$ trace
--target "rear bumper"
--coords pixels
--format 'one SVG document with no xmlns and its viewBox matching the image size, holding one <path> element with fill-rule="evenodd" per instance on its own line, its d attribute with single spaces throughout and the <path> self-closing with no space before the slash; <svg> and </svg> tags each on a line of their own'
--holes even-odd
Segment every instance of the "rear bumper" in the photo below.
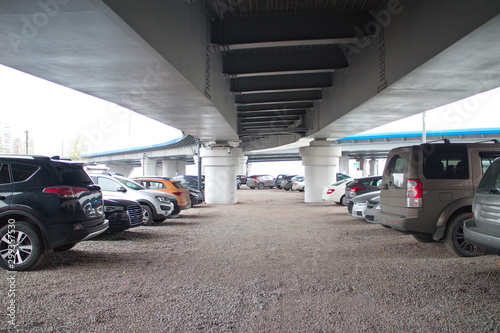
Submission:
<svg viewBox="0 0 500 333">
<path fill-rule="evenodd" d="M 74 243 L 86 240 L 105 232 L 109 226 L 109 221 L 103 217 L 95 220 L 69 223 L 60 223 L 51 225 L 47 230 L 49 235 L 48 244 L 49 249 L 71 243 Z"/>
<path fill-rule="evenodd" d="M 417 218 L 408 218 L 404 216 L 400 216 L 387 213 L 382 211 L 377 214 L 377 219 L 381 224 L 391 228 L 395 230 L 410 234 L 414 233 L 419 234 L 425 233 L 426 234 L 433 234 L 435 231 L 435 225 L 424 224 Z"/>
<path fill-rule="evenodd" d="M 474 245 L 478 248 L 493 254 L 500 255 L 500 233 L 496 233 L 489 231 L 483 230 L 476 226 L 476 222 L 473 218 L 464 222 L 464 234 L 466 241 Z"/>
</svg>

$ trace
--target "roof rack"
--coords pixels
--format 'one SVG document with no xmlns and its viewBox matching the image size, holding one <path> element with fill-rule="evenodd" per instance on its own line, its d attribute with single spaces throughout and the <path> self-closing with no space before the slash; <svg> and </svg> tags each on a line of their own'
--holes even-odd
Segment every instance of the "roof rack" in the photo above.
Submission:
<svg viewBox="0 0 500 333">
<path fill-rule="evenodd" d="M 444 138 L 442 139 L 441 139 L 430 141 L 423 143 L 424 144 L 433 143 L 441 141 L 443 141 L 444 144 L 449 144 L 451 143 L 449 139 L 448 138 Z"/>
<path fill-rule="evenodd" d="M 477 142 L 474 143 L 483 143 L 492 142 L 494 144 L 499 144 L 500 142 L 498 139 L 488 139 L 490 140 L 485 140 Z"/>
</svg>

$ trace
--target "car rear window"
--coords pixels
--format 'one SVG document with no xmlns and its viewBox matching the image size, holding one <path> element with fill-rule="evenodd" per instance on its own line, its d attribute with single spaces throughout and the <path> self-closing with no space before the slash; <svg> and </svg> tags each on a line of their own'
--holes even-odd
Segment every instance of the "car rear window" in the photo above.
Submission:
<svg viewBox="0 0 500 333">
<path fill-rule="evenodd" d="M 407 158 L 409 154 L 405 156 L 399 155 L 394 155 L 389 161 L 386 169 L 385 174 L 388 179 L 390 186 L 394 186 L 396 188 L 401 188 L 405 186 L 405 157 Z"/>
<path fill-rule="evenodd" d="M 423 172 L 424 176 L 428 179 L 469 179 L 469 167 L 467 149 L 466 145 L 448 145 L 444 144 L 442 145 L 424 145 Z"/>
<path fill-rule="evenodd" d="M 500 161 L 491 165 L 490 169 L 485 173 L 478 187 L 477 191 L 478 193 L 495 194 L 500 195 Z"/>
<path fill-rule="evenodd" d="M 56 162 L 52 162 L 52 166 L 57 179 L 60 185 L 79 186 L 86 186 L 92 183 L 92 181 L 88 175 L 84 170 L 82 164 L 70 163 Z"/>
<path fill-rule="evenodd" d="M 0 164 L 0 184 L 7 184 L 11 182 L 10 179 L 10 175 L 9 171 L 8 164 Z"/>
<path fill-rule="evenodd" d="M 18 182 L 25 181 L 31 177 L 39 170 L 38 166 L 23 164 L 16 163 L 12 163 L 11 165 L 12 169 L 12 174 L 13 182 Z"/>
<path fill-rule="evenodd" d="M 180 181 L 176 181 L 171 183 L 178 189 L 186 189 L 186 188 Z"/>
</svg>

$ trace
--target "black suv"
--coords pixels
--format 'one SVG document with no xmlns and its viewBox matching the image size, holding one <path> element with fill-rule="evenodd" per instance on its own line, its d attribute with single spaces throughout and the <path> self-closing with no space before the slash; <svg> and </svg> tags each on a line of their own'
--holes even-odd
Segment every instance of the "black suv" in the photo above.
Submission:
<svg viewBox="0 0 500 333">
<path fill-rule="evenodd" d="M 46 252 L 55 251 L 64 251 L 73 247 L 76 243 L 93 237 L 106 231 L 109 222 L 104 217 L 102 196 L 99 186 L 95 185 L 83 169 L 83 164 L 55 159 L 44 156 L 16 155 L 0 155 L 0 265 L 7 270 L 26 270 L 34 266 Z"/>
</svg>

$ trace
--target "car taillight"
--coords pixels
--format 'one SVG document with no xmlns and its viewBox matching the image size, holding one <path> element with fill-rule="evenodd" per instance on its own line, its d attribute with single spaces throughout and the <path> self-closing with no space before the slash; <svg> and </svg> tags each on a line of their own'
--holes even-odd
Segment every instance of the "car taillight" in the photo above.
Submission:
<svg viewBox="0 0 500 333">
<path fill-rule="evenodd" d="M 172 192 L 172 194 L 178 196 L 182 196 L 183 193 L 181 192 Z"/>
<path fill-rule="evenodd" d="M 86 188 L 78 187 L 74 187 L 62 186 L 60 187 L 50 187 L 43 189 L 44 194 L 45 193 L 51 193 L 59 195 L 60 197 L 67 198 L 76 198 L 80 193 L 91 192 Z"/>
<path fill-rule="evenodd" d="M 406 192 L 406 207 L 411 208 L 415 208 L 422 207 L 422 193 L 423 195 L 422 185 L 421 181 L 416 179 L 408 179 L 407 181 Z"/>
<path fill-rule="evenodd" d="M 327 190 L 326 194 L 330 194 L 334 192 L 336 190 L 334 189 L 327 189 Z"/>
<path fill-rule="evenodd" d="M 359 186 L 354 186 L 349 189 L 351 192 L 355 192 L 366 189 L 365 187 Z"/>
</svg>

